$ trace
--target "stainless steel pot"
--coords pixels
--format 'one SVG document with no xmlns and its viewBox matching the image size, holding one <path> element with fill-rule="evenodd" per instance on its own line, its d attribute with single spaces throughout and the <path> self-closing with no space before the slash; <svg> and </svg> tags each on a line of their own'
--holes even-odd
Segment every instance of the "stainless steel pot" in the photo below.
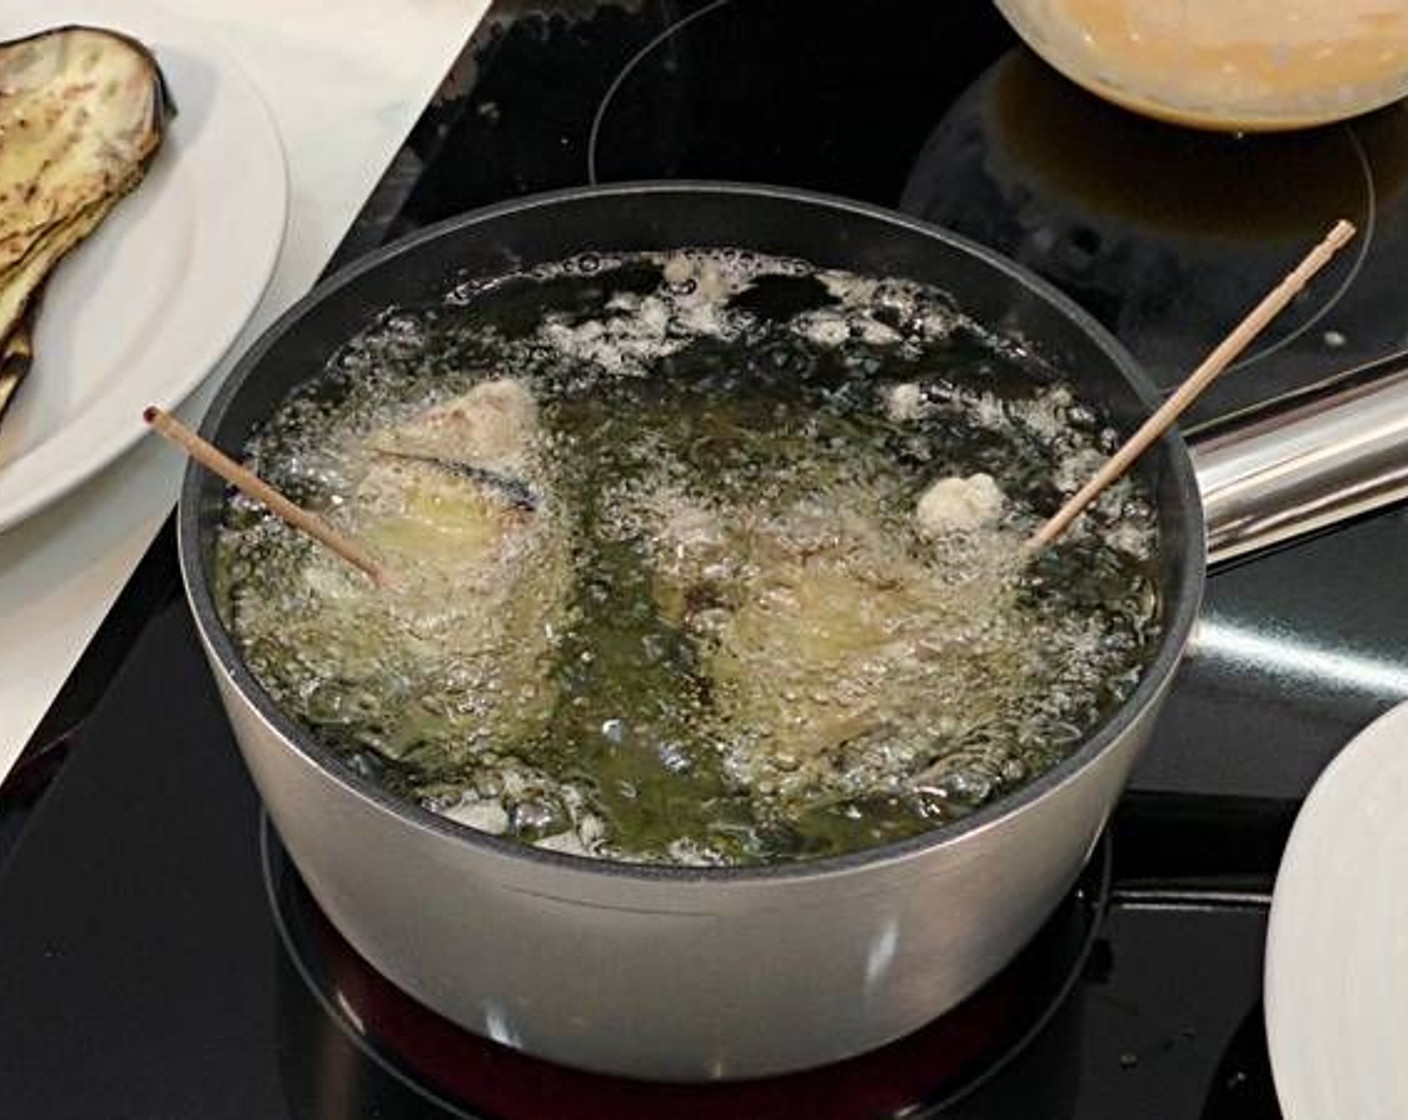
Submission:
<svg viewBox="0 0 1408 1120">
<path fill-rule="evenodd" d="M 182 570 L 195 619 L 244 757 L 286 847 L 327 915 L 369 962 L 416 998 L 473 1031 L 550 1060 L 652 1080 L 751 1077 L 833 1062 L 907 1034 L 957 1003 L 1005 965 L 1053 909 L 1084 863 L 1146 738 L 1196 618 L 1205 571 L 1202 511 L 1191 460 L 1180 439 L 1168 436 L 1138 466 L 1157 499 L 1165 627 L 1154 661 L 1129 701 L 1070 758 L 1018 792 L 930 835 L 841 858 L 762 869 L 669 869 L 611 864 L 531 849 L 485 835 L 394 799 L 357 775 L 281 713 L 244 667 L 215 610 L 211 588 L 212 537 L 224 495 L 221 483 L 193 468 L 185 478 L 179 522 Z M 268 332 L 233 371 L 204 419 L 203 435 L 233 452 L 294 385 L 314 375 L 342 343 L 389 305 L 436 297 L 451 285 L 589 251 L 736 245 L 870 274 L 903 276 L 945 287 L 967 313 L 1024 339 L 1129 427 L 1155 403 L 1154 392 L 1114 340 L 1064 296 L 989 251 L 926 225 L 858 204 L 785 190 L 712 184 L 657 184 L 597 188 L 526 199 L 452 221 L 377 254 L 321 285 Z"/>
</svg>

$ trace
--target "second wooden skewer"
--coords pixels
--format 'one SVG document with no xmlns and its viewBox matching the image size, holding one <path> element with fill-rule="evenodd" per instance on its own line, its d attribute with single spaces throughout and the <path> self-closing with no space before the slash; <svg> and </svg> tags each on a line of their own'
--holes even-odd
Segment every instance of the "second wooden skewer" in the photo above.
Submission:
<svg viewBox="0 0 1408 1120">
<path fill-rule="evenodd" d="M 1207 387 L 1305 286 L 1308 282 L 1355 233 L 1355 226 L 1340 219 L 1317 246 L 1228 335 L 1170 397 L 1073 497 L 1068 500 L 1027 542 L 1027 550 L 1037 550 L 1051 544 L 1106 487 L 1123 475 L 1142 453 L 1165 432 Z"/>
</svg>

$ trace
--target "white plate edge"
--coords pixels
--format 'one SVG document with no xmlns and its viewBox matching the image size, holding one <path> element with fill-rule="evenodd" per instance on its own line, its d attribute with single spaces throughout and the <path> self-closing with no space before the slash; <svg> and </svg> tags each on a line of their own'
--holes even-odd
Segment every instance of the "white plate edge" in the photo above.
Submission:
<svg viewBox="0 0 1408 1120">
<path fill-rule="evenodd" d="M 116 18 L 105 25 L 139 39 L 154 37 L 140 28 L 169 19 L 162 32 L 176 46 L 210 61 L 220 79 L 231 74 L 254 111 L 278 160 L 277 235 L 267 245 L 259 270 L 262 278 L 243 318 L 230 317 L 224 334 L 205 350 L 205 357 L 191 366 L 193 371 L 148 402 L 173 409 L 193 393 L 228 356 L 270 288 L 285 243 L 291 206 L 291 187 L 287 157 L 276 118 L 256 84 L 229 50 L 203 29 L 156 3 L 133 4 L 130 0 L 81 0 L 63 7 L 46 21 L 52 27 L 101 14 L 97 9 L 111 9 Z M 0 533 L 18 524 L 69 494 L 132 448 L 147 433 L 136 406 L 130 420 L 122 420 L 106 439 L 95 440 L 83 451 L 66 459 L 73 469 L 63 472 L 62 479 L 51 486 L 24 488 L 35 473 L 42 470 L 57 454 L 47 441 L 10 465 L 0 465 Z M 75 421 L 72 431 L 82 434 L 90 427 L 101 427 L 90 415 Z M 91 16 L 77 16 L 78 8 L 91 9 Z M 21 20 L 23 26 L 43 21 Z"/>
<path fill-rule="evenodd" d="M 1392 836 L 1408 837 L 1408 807 L 1390 815 L 1405 823 L 1389 836 L 1375 832 L 1367 810 L 1382 793 L 1386 753 L 1388 775 L 1408 784 L 1408 703 L 1401 703 L 1376 718 L 1352 738 L 1320 775 L 1297 815 L 1278 870 L 1269 922 L 1263 978 L 1265 1028 L 1278 1101 L 1287 1120 L 1383 1120 L 1381 1089 L 1408 1109 L 1408 1049 L 1395 1057 L 1382 1053 L 1393 1042 L 1375 1035 L 1376 1047 L 1354 1044 L 1344 1018 L 1363 1023 L 1362 1007 L 1347 1016 L 1344 1001 L 1351 992 L 1372 991 L 1396 977 L 1403 984 L 1396 1007 L 1404 1041 L 1408 1041 L 1408 954 L 1400 958 L 1397 971 L 1378 972 L 1369 954 L 1385 946 L 1375 943 L 1374 925 L 1350 910 L 1355 892 L 1350 876 L 1320 875 L 1328 858 L 1369 851 L 1376 867 L 1390 861 Z M 1302 969 L 1306 959 L 1320 953 L 1331 965 L 1308 976 Z M 1380 884 L 1383 890 L 1408 890 L 1408 876 Z M 1408 870 L 1408 838 L 1400 852 L 1403 869 Z M 1334 1106 L 1345 1101 L 1351 1093 L 1349 1113 Z"/>
</svg>

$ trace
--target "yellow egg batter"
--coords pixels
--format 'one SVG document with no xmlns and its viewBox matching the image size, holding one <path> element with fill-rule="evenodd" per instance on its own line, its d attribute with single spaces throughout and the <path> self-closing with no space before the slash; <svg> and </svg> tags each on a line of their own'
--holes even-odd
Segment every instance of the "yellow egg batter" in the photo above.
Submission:
<svg viewBox="0 0 1408 1120">
<path fill-rule="evenodd" d="M 1302 127 L 1348 117 L 1386 104 L 1408 93 L 1408 0 L 997 0 L 1000 8 L 1039 54 L 1073 80 L 1116 103 L 1159 118 L 1196 126 L 1246 130 Z"/>
</svg>

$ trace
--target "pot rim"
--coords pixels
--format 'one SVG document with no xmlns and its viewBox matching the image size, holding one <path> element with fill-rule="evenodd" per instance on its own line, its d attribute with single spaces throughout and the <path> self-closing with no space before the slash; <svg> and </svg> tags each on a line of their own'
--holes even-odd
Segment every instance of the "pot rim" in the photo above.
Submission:
<svg viewBox="0 0 1408 1120">
<path fill-rule="evenodd" d="M 1118 741 L 1161 693 L 1179 662 L 1200 609 L 1205 572 L 1203 511 L 1190 454 L 1175 426 L 1162 437 L 1190 545 L 1171 580 L 1176 609 L 1166 617 L 1158 649 L 1132 693 L 1081 747 L 1025 785 L 984 805 L 966 817 L 914 836 L 835 856 L 752 866 L 706 867 L 628 863 L 557 852 L 482 832 L 391 794 L 355 771 L 283 712 L 246 667 L 218 613 L 200 555 L 199 497 L 208 477 L 195 461 L 188 462 L 181 488 L 177 521 L 179 564 L 188 602 L 205 647 L 236 691 L 286 748 L 356 797 L 410 825 L 487 852 L 570 871 L 639 881 L 742 883 L 810 880 L 902 861 L 986 831 L 1071 782 Z M 1070 320 L 1108 357 L 1150 412 L 1163 399 L 1135 360 L 1110 332 L 1056 287 L 991 249 L 944 228 L 878 206 L 820 192 L 739 181 L 681 180 L 637 181 L 567 188 L 520 197 L 445 219 L 369 253 L 320 282 L 281 315 L 237 361 L 209 405 L 198 430 L 213 443 L 228 410 L 252 372 L 280 338 L 297 327 L 309 309 L 386 262 L 448 233 L 488 223 L 509 214 L 556 207 L 586 197 L 659 194 L 766 197 L 889 223 L 960 250 L 1018 282 Z"/>
</svg>

